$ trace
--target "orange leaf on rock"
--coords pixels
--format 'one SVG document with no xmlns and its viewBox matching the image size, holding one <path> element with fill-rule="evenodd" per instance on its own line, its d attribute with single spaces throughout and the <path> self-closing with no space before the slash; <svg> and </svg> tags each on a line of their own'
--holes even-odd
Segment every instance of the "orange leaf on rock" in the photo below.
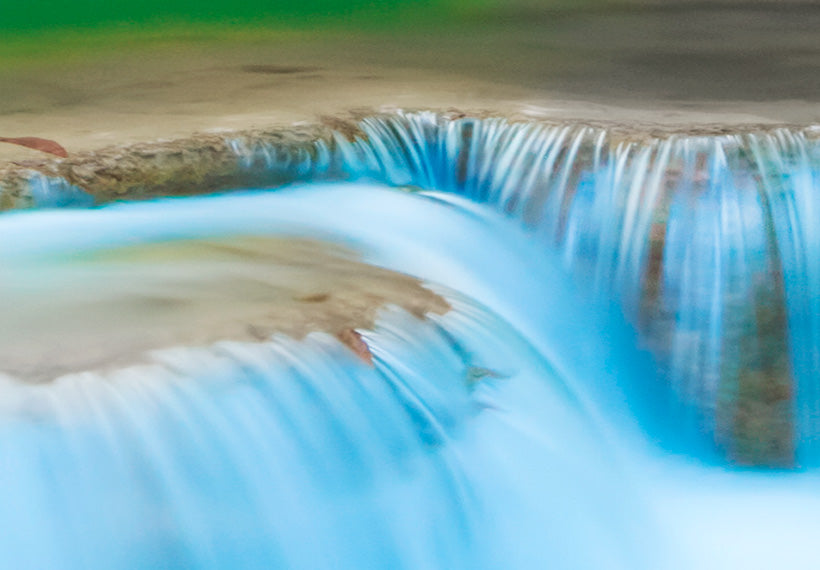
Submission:
<svg viewBox="0 0 820 570">
<path fill-rule="evenodd" d="M 368 365 L 373 366 L 373 358 L 369 348 L 358 332 L 351 328 L 345 328 L 337 333 L 337 338 L 348 347 L 363 361 Z"/>
<path fill-rule="evenodd" d="M 64 147 L 52 140 L 35 137 L 22 137 L 14 138 L 0 137 L 0 142 L 4 142 L 18 145 L 59 156 L 65 158 L 68 154 Z"/>
</svg>

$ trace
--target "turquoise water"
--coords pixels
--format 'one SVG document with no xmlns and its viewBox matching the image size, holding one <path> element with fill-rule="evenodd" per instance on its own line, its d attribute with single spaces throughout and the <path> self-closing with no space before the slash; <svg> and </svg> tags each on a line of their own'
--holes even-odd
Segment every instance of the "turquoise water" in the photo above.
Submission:
<svg viewBox="0 0 820 570">
<path fill-rule="evenodd" d="M 659 374 L 637 389 L 637 400 L 649 399 L 646 421 L 661 423 L 655 432 L 671 446 L 701 454 L 713 452 L 741 463 L 784 465 L 817 463 L 817 372 L 820 368 L 820 235 L 814 222 L 820 203 L 820 144 L 813 133 L 787 130 L 720 136 L 680 136 L 634 143 L 602 128 L 509 123 L 502 120 L 447 119 L 429 112 L 365 119 L 360 125 L 363 134 L 352 142 L 340 135 L 331 143 L 289 153 L 268 145 L 229 141 L 247 172 L 273 172 L 291 179 L 371 179 L 399 186 L 443 191 L 485 205 L 520 223 L 532 240 L 560 257 L 562 268 L 587 300 L 598 304 L 598 311 L 620 313 L 636 332 L 636 344 L 652 354 Z M 769 402 L 749 413 L 770 423 L 754 425 L 744 402 Z"/>
<path fill-rule="evenodd" d="M 0 415 L 2 560 L 14 568 L 617 568 L 813 567 L 820 501 L 815 470 L 791 473 L 739 471 L 713 464 L 698 454 L 679 455 L 663 444 L 638 397 L 654 375 L 650 356 L 636 348 L 630 324 L 574 284 L 559 252 L 552 252 L 515 220 L 466 200 L 437 192 L 409 193 L 376 184 L 350 183 L 297 186 L 282 191 L 114 205 L 92 210 L 54 210 L 7 214 L 0 220 L 0 258 L 7 269 L 21 263 L 47 266 L 54 260 L 117 245 L 240 234 L 317 237 L 351 247 L 368 261 L 423 278 L 450 301 L 454 310 L 423 323 L 397 309 L 385 308 L 373 331 L 363 331 L 376 365 L 369 369 L 329 336 L 315 335 L 301 342 L 276 337 L 265 343 L 223 342 L 211 347 L 170 349 L 157 354 L 152 365 L 109 372 L 69 375 L 42 386 L 5 381 Z"/>
<path fill-rule="evenodd" d="M 363 121 L 358 138 L 336 137 L 294 150 L 241 139 L 226 140 L 242 170 L 257 181 L 295 181 L 275 191 L 235 191 L 227 195 L 93 206 L 92 197 L 63 181 L 33 175 L 29 190 L 37 209 L 0 216 L 0 258 L 7 284 L 24 275 L 31 287 L 92 252 L 134 245 L 248 235 L 317 239 L 355 251 L 367 262 L 418 277 L 451 303 L 452 311 L 420 321 L 395 307 L 384 307 L 373 330 L 361 331 L 375 358 L 371 369 L 329 335 L 162 350 L 141 366 L 66 375 L 38 386 L 3 377 L 0 413 L 0 523 L 0 561 L 14 568 L 586 568 L 815 568 L 814 540 L 820 530 L 817 460 L 817 372 L 820 368 L 820 235 L 814 222 L 820 207 L 820 146 L 810 130 L 624 142 L 602 128 L 547 126 L 402 113 Z M 61 306 L 52 286 L 48 306 Z M 26 309 L 0 303 L 5 314 Z"/>
<path fill-rule="evenodd" d="M 368 186 L 300 189 L 281 193 L 122 206 L 92 211 L 54 211 L 5 217 L 2 243 L 24 243 L 23 248 L 2 248 L 6 263 L 42 259 L 119 243 L 242 232 L 332 236 L 336 243 L 356 244 L 369 260 L 404 266 L 405 271 L 437 274 L 457 309 L 427 325 L 389 309 L 366 338 L 378 363 L 374 371 L 362 365 L 331 339 L 318 336 L 302 344 L 282 340 L 266 345 L 224 343 L 211 349 L 168 351 L 161 366 L 112 374 L 68 376 L 50 385 L 30 387 L 8 384 L 2 441 L 6 456 L 4 518 L 14 530 L 3 538 L 4 559 L 18 567 L 236 567 L 278 567 L 491 568 L 509 562 L 527 568 L 548 556 L 576 567 L 597 567 L 605 561 L 629 569 L 651 554 L 636 545 L 617 545 L 599 525 L 614 526 L 628 499 L 615 474 L 600 479 L 592 473 L 621 468 L 615 452 L 604 443 L 615 435 L 593 395 L 612 391 L 607 385 L 582 386 L 569 379 L 582 374 L 604 380 L 599 361 L 585 362 L 570 351 L 546 358 L 504 319 L 465 293 L 488 302 L 502 298 L 511 287 L 529 296 L 542 294 L 520 277 L 549 271 L 549 263 L 530 265 L 531 248 L 514 227 L 490 216 L 464 213 L 431 200 Z M 509 273 L 474 264 L 479 252 L 464 256 L 463 230 L 509 260 Z M 561 350 L 582 325 L 570 318 L 551 350 Z M 497 308 L 528 329 L 537 323 L 506 302 Z M 493 378 L 472 387 L 467 379 L 471 366 L 494 371 Z M 538 498 L 528 493 L 542 485 L 565 487 L 565 493 Z M 600 548 L 582 548 L 578 540 L 592 529 L 600 536 Z M 417 216 L 439 230 L 420 235 L 411 218 Z M 534 342 L 544 343 L 557 323 L 553 317 Z M 572 295 L 558 283 L 550 288 L 559 296 Z M 591 478 L 589 484 L 570 489 L 579 478 Z M 498 231 L 511 233 L 509 239 L 495 237 Z M 450 240 L 452 248 L 434 246 Z"/>
</svg>

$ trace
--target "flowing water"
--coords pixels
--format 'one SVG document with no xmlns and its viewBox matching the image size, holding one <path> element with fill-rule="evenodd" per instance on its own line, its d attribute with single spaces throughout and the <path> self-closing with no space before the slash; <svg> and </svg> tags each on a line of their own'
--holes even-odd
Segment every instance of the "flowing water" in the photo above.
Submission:
<svg viewBox="0 0 820 570">
<path fill-rule="evenodd" d="M 70 374 L 40 385 L 5 379 L 0 417 L 2 557 L 5 566 L 20 568 L 273 568 L 812 568 L 817 564 L 813 544 L 820 527 L 817 458 L 816 374 L 820 367 L 820 235 L 815 220 L 820 207 L 820 145 L 807 133 L 790 132 L 618 142 L 616 134 L 587 127 L 549 127 L 411 114 L 363 121 L 358 139 L 339 138 L 296 153 L 230 140 L 243 168 L 326 182 L 267 191 L 78 209 L 9 213 L 0 218 L 0 259 L 7 275 L 48 278 L 55 261 L 134 244 L 243 235 L 269 235 L 326 240 L 356 250 L 368 262 L 421 278 L 451 303 L 451 311 L 422 320 L 386 306 L 372 331 L 361 331 L 375 358 L 371 369 L 328 335 L 315 334 L 300 342 L 278 336 L 261 343 L 227 341 L 200 348 L 173 348 L 156 353 L 148 364 L 118 370 Z M 87 197 L 60 182 L 37 179 L 36 191 L 42 204 L 83 206 Z M 791 471 L 739 469 L 732 463 L 803 467 Z M 5 313 L 22 310 L 8 298 Z"/>
<path fill-rule="evenodd" d="M 532 239 L 557 254 L 589 299 L 615 303 L 640 334 L 640 344 L 655 354 L 663 385 L 652 409 L 662 409 L 686 447 L 705 443 L 741 463 L 816 464 L 818 429 L 816 371 L 820 369 L 820 235 L 815 222 L 820 204 L 820 143 L 809 133 L 787 131 L 716 136 L 680 136 L 634 143 L 627 136 L 589 127 L 512 124 L 502 120 L 447 120 L 429 112 L 365 119 L 360 126 L 363 135 L 351 142 L 339 135 L 331 146 L 319 142 L 312 152 L 281 154 L 273 147 L 231 142 L 247 169 L 260 168 L 298 178 L 362 178 L 447 192 L 486 205 L 520 222 Z"/>
</svg>

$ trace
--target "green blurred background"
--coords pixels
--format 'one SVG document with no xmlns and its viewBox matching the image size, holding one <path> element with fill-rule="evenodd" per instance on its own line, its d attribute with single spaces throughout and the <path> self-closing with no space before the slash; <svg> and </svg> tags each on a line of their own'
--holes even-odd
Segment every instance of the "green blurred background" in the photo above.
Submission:
<svg viewBox="0 0 820 570">
<path fill-rule="evenodd" d="M 631 3 L 636 0 L 275 0 L 3 0 L 0 4 L 0 30 L 7 32 L 26 32 L 62 29 L 84 29 L 127 25 L 139 27 L 147 25 L 195 23 L 214 24 L 256 24 L 295 27 L 334 25 L 349 23 L 384 26 L 411 24 L 415 21 L 432 22 L 486 17 L 501 12 L 520 10 L 562 10 L 595 7 L 603 5 Z"/>
<path fill-rule="evenodd" d="M 0 69 L 16 68 L 38 62 L 61 61 L 102 55 L 106 52 L 127 50 L 160 43 L 194 41 L 251 41 L 276 38 L 293 32 L 315 36 L 338 32 L 347 33 L 372 31 L 405 34 L 420 30 L 432 31 L 448 28 L 494 25 L 510 16 L 517 17 L 529 12 L 577 11 L 636 0 L 72 0 L 0 0 Z"/>
<path fill-rule="evenodd" d="M 414 28 L 414 22 L 450 20 L 463 11 L 482 11 L 485 0 L 72 0 L 0 0 L 0 69 L 15 68 L 37 62 L 62 61 L 166 42 L 232 40 L 276 36 L 292 31 L 318 33 L 328 29 L 378 28 L 407 25 Z"/>
<path fill-rule="evenodd" d="M 483 0 L 215 0 L 73 0 L 3 0 L 0 10 L 0 27 L 5 31 L 30 31 L 72 28 L 95 28 L 126 24 L 132 26 L 163 24 L 200 23 L 256 24 L 300 26 L 342 22 L 349 17 L 365 20 L 390 20 L 414 12 L 418 14 L 430 10 L 441 14 L 450 11 L 482 7 Z"/>
</svg>

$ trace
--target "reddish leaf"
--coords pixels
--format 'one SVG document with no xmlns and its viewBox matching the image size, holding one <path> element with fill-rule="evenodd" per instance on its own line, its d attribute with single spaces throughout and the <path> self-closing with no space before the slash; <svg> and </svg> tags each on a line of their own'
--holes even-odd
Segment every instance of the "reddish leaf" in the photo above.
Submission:
<svg viewBox="0 0 820 570">
<path fill-rule="evenodd" d="M 351 328 L 346 328 L 338 332 L 336 336 L 340 341 L 346 345 L 363 361 L 368 365 L 373 366 L 372 354 L 368 346 L 364 341 L 358 332 Z"/>
<path fill-rule="evenodd" d="M 61 145 L 54 141 L 36 137 L 26 137 L 12 138 L 0 137 L 0 142 L 4 142 L 18 145 L 30 148 L 55 155 L 61 157 L 67 157 L 68 155 L 67 151 Z"/>
</svg>

